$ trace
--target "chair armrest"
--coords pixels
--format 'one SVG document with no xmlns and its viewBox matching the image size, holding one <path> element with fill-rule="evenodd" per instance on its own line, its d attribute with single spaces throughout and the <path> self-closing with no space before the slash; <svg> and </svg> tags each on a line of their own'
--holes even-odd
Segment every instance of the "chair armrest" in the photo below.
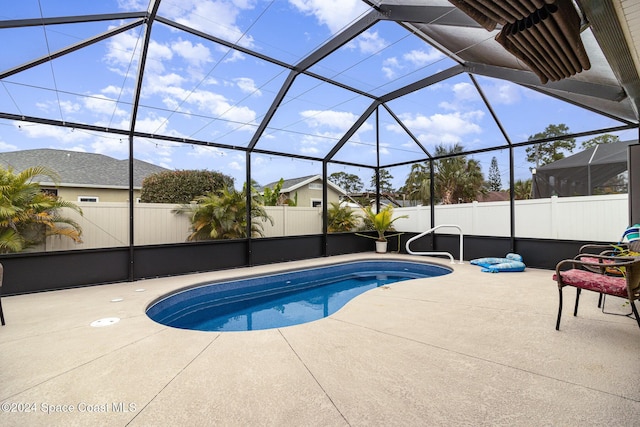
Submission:
<svg viewBox="0 0 640 427">
<path fill-rule="evenodd" d="M 570 268 L 584 267 L 586 269 L 597 274 L 604 274 L 606 268 L 613 267 L 620 267 L 632 265 L 640 262 L 640 257 L 620 257 L 591 254 L 578 254 L 575 258 L 562 260 L 556 264 L 556 273 L 559 277 L 561 271 Z M 596 258 L 598 262 L 588 261 L 582 261 L 583 256 L 585 258 Z M 605 259 L 610 262 L 604 263 Z"/>
</svg>

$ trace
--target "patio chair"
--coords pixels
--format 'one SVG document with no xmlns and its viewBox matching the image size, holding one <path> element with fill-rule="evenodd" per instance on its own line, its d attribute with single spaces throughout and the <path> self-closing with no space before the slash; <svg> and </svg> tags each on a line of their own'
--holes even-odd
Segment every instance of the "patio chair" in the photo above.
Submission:
<svg viewBox="0 0 640 427">
<path fill-rule="evenodd" d="M 577 316 L 580 293 L 582 289 L 593 291 L 605 295 L 609 295 L 628 299 L 631 309 L 636 321 L 640 328 L 640 317 L 634 301 L 640 299 L 640 257 L 618 257 L 595 254 L 579 254 L 573 259 L 562 260 L 556 266 L 556 270 L 553 279 L 557 281 L 559 293 L 559 305 L 556 326 L 556 330 L 559 330 L 563 303 L 563 295 L 562 291 L 565 286 L 572 286 L 576 288 L 576 297 L 574 311 L 574 316 Z M 611 274 L 613 268 L 622 274 L 617 276 Z"/>
<path fill-rule="evenodd" d="M 0 317 L 1 325 L 5 326 L 5 321 L 2 308 L 1 299 L 2 290 L 3 272 L 3 266 L 0 262 Z"/>
<path fill-rule="evenodd" d="M 608 244 L 587 244 L 582 246 L 579 251 L 579 254 L 593 254 L 611 256 L 617 256 L 627 252 L 640 253 L 640 240 L 634 240 L 626 242 L 622 241 L 618 243 Z M 602 260 L 586 256 L 582 258 L 583 261 L 599 263 L 611 263 L 612 261 L 606 259 Z M 598 302 L 598 306 L 604 313 L 605 296 L 601 292 Z M 622 273 L 618 270 L 609 268 L 606 273 L 619 276 Z M 600 266 L 592 267 L 587 264 L 584 268 L 591 271 L 600 272 Z M 630 227 L 623 235 L 623 241 L 625 236 L 629 234 Z"/>
</svg>

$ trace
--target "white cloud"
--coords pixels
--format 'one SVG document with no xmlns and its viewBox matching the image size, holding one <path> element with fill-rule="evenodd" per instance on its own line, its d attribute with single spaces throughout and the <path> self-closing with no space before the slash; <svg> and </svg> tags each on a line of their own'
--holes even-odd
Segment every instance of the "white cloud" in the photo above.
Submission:
<svg viewBox="0 0 640 427">
<path fill-rule="evenodd" d="M 83 98 L 84 107 L 88 110 L 94 113 L 99 114 L 111 115 L 120 116 L 124 116 L 128 114 L 125 110 L 119 109 L 114 101 L 101 94 L 96 94 L 88 97 Z"/>
<path fill-rule="evenodd" d="M 365 54 L 373 54 L 379 52 L 385 48 L 388 43 L 384 39 L 380 37 L 377 31 L 366 31 L 359 36 L 355 41 L 357 44 L 360 51 Z"/>
<path fill-rule="evenodd" d="M 146 10 L 148 6 L 148 1 L 142 0 L 118 0 L 118 8 L 129 11 L 139 11 Z"/>
<path fill-rule="evenodd" d="M 228 162 L 227 166 L 229 169 L 234 170 L 241 171 L 239 170 L 244 170 L 244 166 L 240 164 L 240 163 L 236 161 L 233 161 L 229 163 Z"/>
<path fill-rule="evenodd" d="M 211 147 L 199 145 L 193 145 L 191 151 L 190 149 L 187 155 L 199 158 L 218 158 L 226 156 L 226 152 L 216 147 Z"/>
<path fill-rule="evenodd" d="M 487 85 L 482 85 L 482 89 L 486 94 L 491 103 L 497 104 L 510 105 L 519 103 L 521 99 L 521 90 L 515 84 L 496 82 L 495 84 Z M 537 95 L 537 92 L 532 92 Z"/>
<path fill-rule="evenodd" d="M 85 141 L 91 138 L 91 134 L 84 132 L 76 132 L 72 129 L 68 128 L 26 123 L 22 122 L 14 122 L 14 126 L 18 127 L 20 130 L 26 137 L 36 139 L 40 138 L 45 139 L 58 141 L 64 143 L 76 143 L 80 141 Z"/>
<path fill-rule="evenodd" d="M 5 151 L 14 151 L 18 149 L 18 147 L 12 144 L 10 144 L 0 140 L 0 151 L 4 152 Z"/>
<path fill-rule="evenodd" d="M 125 87 L 124 89 L 113 85 L 109 85 L 101 90 L 100 92 L 106 95 L 109 95 L 118 96 L 122 93 L 123 95 L 128 93 L 127 89 Z"/>
<path fill-rule="evenodd" d="M 397 58 L 398 57 L 389 57 L 384 60 L 382 70 L 386 77 L 390 80 L 396 77 L 397 71 L 401 69 L 402 67 Z"/>
<path fill-rule="evenodd" d="M 173 75 L 163 76 L 150 76 L 145 91 L 145 96 L 150 96 L 155 94 L 164 95 L 163 101 L 168 108 L 175 109 L 180 105 L 183 107 L 190 105 L 195 106 L 203 112 L 229 121 L 254 124 L 257 114 L 247 106 L 235 106 L 231 104 L 225 96 L 211 91 L 201 90 L 189 91 L 176 85 L 180 77 Z M 229 126 L 237 126 L 237 123 L 230 123 Z M 242 129 L 251 130 L 250 126 Z"/>
<path fill-rule="evenodd" d="M 358 118 L 358 116 L 352 113 L 328 110 L 323 111 L 321 110 L 308 110 L 300 112 L 300 115 L 305 118 L 308 125 L 313 128 L 327 127 L 333 129 L 343 132 L 349 129 Z"/>
<path fill-rule="evenodd" d="M 262 95 L 261 91 L 256 87 L 253 79 L 245 77 L 241 77 L 234 79 L 236 84 L 243 92 L 255 95 L 260 96 Z"/>
<path fill-rule="evenodd" d="M 180 39 L 171 44 L 171 49 L 184 59 L 191 65 L 196 67 L 200 67 L 205 64 L 212 61 L 211 53 L 209 49 L 200 43 L 194 44 L 187 40 Z"/>
<path fill-rule="evenodd" d="M 126 32 L 118 34 L 110 38 L 107 43 L 107 52 L 104 58 L 107 63 L 112 67 L 111 69 L 119 74 L 124 76 L 130 68 L 130 64 L 133 64 L 132 69 L 136 69 L 141 45 L 141 35 L 135 30 L 131 30 Z M 171 60 L 173 56 L 173 52 L 169 46 L 159 43 L 155 40 L 151 40 L 148 49 L 146 71 L 149 72 L 161 73 L 164 69 L 163 61 Z"/>
<path fill-rule="evenodd" d="M 122 140 L 102 138 L 95 141 L 91 144 L 91 151 L 99 154 L 103 154 L 111 156 L 117 158 L 122 158 L 128 156 L 129 150 L 129 145 Z M 138 141 L 137 148 L 140 144 Z"/>
<path fill-rule="evenodd" d="M 162 6 L 162 11 L 164 15 L 180 23 L 220 38 L 248 47 L 253 47 L 253 38 L 249 36 L 243 36 L 243 31 L 238 25 L 237 20 L 241 11 L 254 8 L 255 0 L 183 0 L 179 2 L 164 4 Z"/>
<path fill-rule="evenodd" d="M 454 95 L 457 100 L 479 100 L 480 98 L 479 94 L 476 89 L 472 84 L 464 82 L 454 84 L 453 89 Z"/>
<path fill-rule="evenodd" d="M 224 60 L 222 61 L 225 63 L 231 63 L 246 59 L 245 58 L 245 55 L 237 50 L 233 50 L 230 55 L 225 56 Z"/>
<path fill-rule="evenodd" d="M 61 110 L 63 114 L 69 114 L 74 113 L 80 111 L 81 107 L 79 104 L 69 101 L 62 101 L 58 102 L 52 101 L 47 101 L 45 102 L 36 102 L 36 106 L 41 110 L 46 112 L 52 114 L 59 116 Z"/>
<path fill-rule="evenodd" d="M 138 34 L 133 30 L 118 34 L 110 38 L 107 43 L 107 52 L 105 56 L 106 62 L 114 67 L 122 73 L 126 70 L 131 61 L 137 61 L 139 44 Z M 121 72 L 119 68 L 125 68 Z"/>
<path fill-rule="evenodd" d="M 445 56 L 439 51 L 432 48 L 428 51 L 420 50 L 413 50 L 403 55 L 403 59 L 419 67 L 427 65 L 440 59 Z"/>
<path fill-rule="evenodd" d="M 448 144 L 462 142 L 465 136 L 482 133 L 482 128 L 478 123 L 484 116 L 484 112 L 476 110 L 464 113 L 458 112 L 444 114 L 438 113 L 428 117 L 420 114 L 416 115 L 406 114 L 399 116 L 403 122 L 414 134 L 419 135 L 419 139 L 424 142 L 435 143 L 439 143 L 443 142 Z M 404 133 L 403 129 L 397 125 L 388 125 L 387 130 L 399 133 Z"/>
<path fill-rule="evenodd" d="M 81 146 L 76 146 L 70 147 L 64 148 L 69 151 L 82 152 L 87 152 L 87 149 L 83 146 L 79 145 Z"/>
<path fill-rule="evenodd" d="M 327 26 L 332 34 L 337 33 L 354 20 L 370 8 L 365 3 L 359 0 L 290 0 L 288 2 L 304 14 L 314 16 L 319 23 Z"/>
</svg>

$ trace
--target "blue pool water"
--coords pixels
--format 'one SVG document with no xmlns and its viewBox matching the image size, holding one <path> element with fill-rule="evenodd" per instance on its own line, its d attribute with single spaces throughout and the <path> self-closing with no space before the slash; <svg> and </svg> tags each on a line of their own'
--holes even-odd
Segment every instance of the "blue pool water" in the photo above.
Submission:
<svg viewBox="0 0 640 427">
<path fill-rule="evenodd" d="M 314 268 L 224 282 L 203 284 L 167 295 L 152 303 L 147 310 L 147 315 L 156 322 L 176 328 L 206 331 L 243 331 L 276 328 L 309 322 L 331 315 L 356 296 L 370 289 L 404 280 L 438 276 L 450 273 L 452 269 L 431 264 L 401 261 L 357 261 Z"/>
</svg>

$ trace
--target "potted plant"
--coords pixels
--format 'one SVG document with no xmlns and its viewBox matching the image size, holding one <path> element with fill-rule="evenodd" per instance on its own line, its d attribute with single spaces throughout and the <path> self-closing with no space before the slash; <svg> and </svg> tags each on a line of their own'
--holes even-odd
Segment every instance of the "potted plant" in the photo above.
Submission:
<svg viewBox="0 0 640 427">
<path fill-rule="evenodd" d="M 387 237 L 393 237 L 384 234 L 388 231 L 394 231 L 393 224 L 397 219 L 409 217 L 406 215 L 400 216 L 393 218 L 393 205 L 386 205 L 376 213 L 371 206 L 363 207 L 362 209 L 365 214 L 365 219 L 369 222 L 371 227 L 379 234 L 375 237 L 359 234 L 360 235 L 366 237 L 376 239 L 376 252 L 381 253 L 385 253 L 387 250 Z"/>
</svg>

